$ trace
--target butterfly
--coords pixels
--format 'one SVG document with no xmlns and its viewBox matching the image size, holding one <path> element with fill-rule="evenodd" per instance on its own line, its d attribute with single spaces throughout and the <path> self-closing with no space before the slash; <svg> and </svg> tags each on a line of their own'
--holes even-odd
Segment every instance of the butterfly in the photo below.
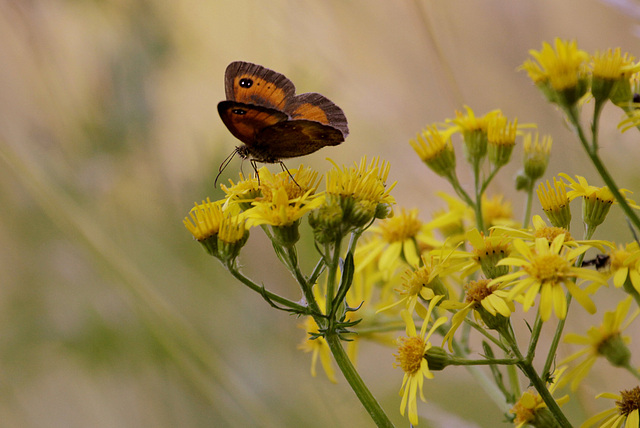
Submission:
<svg viewBox="0 0 640 428">
<path fill-rule="evenodd" d="M 314 152 L 325 146 L 334 146 L 343 142 L 349 133 L 347 120 L 341 108 L 319 93 L 306 93 L 295 95 L 295 85 L 282 74 L 259 65 L 236 60 L 227 66 L 225 74 L 225 91 L 227 100 L 218 103 L 218 111 L 223 122 L 233 135 L 242 142 L 222 165 L 226 166 L 235 153 L 244 159 L 250 159 L 255 170 L 255 162 L 268 163 L 279 163 L 283 166 L 282 159 L 306 155 Z"/>
</svg>

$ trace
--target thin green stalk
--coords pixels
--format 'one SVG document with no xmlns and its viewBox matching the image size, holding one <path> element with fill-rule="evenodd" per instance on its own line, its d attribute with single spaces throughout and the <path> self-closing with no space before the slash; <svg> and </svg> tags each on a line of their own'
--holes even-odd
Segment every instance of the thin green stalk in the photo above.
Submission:
<svg viewBox="0 0 640 428">
<path fill-rule="evenodd" d="M 483 232 L 486 232 L 482 212 L 482 187 L 484 186 L 479 185 L 480 179 L 480 167 L 477 162 L 474 166 L 474 176 L 475 198 L 475 202 L 474 209 L 476 221 L 476 225 L 478 229 Z"/>
<path fill-rule="evenodd" d="M 545 362 L 542 373 L 545 374 L 550 373 L 551 368 L 555 360 L 557 348 L 558 348 L 565 324 L 566 320 L 566 315 L 565 318 L 558 321 L 556 328 Z M 569 310 L 572 299 L 572 296 L 568 291 L 566 295 L 567 315 Z"/>
<path fill-rule="evenodd" d="M 328 332 L 325 337 L 331 351 L 338 366 L 356 395 L 371 417 L 377 427 L 395 427 L 370 391 L 351 362 L 341 343 L 339 336 L 334 332 Z"/>
<path fill-rule="evenodd" d="M 277 294 L 271 292 L 258 285 L 245 276 L 230 263 L 226 265 L 227 270 L 237 279 L 244 284 L 261 295 L 265 295 L 273 302 L 294 310 L 298 311 L 301 313 L 310 313 L 310 308 L 299 304 Z M 315 310 L 317 309 L 311 308 L 311 309 Z"/>
<path fill-rule="evenodd" d="M 476 323 L 472 321 L 469 319 L 465 319 L 465 323 L 469 325 L 476 330 L 476 331 L 484 336 L 497 346 L 502 350 L 506 352 L 508 351 L 507 349 L 502 342 L 501 342 L 496 338 L 486 331 L 486 328 L 483 328 Z"/>
<path fill-rule="evenodd" d="M 538 310 L 536 317 L 533 328 L 532 327 L 532 332 L 527 353 L 527 359 L 529 362 L 533 361 L 534 355 L 535 357 L 535 352 L 541 331 L 542 327 L 542 321 L 540 317 L 540 313 Z"/>
<path fill-rule="evenodd" d="M 501 411 L 506 413 L 510 410 L 510 406 L 506 402 L 502 392 L 494 382 L 493 379 L 490 378 L 479 368 L 475 366 L 464 366 L 470 374 L 471 373 L 474 378 L 496 405 Z M 456 356 L 466 355 L 465 354 L 460 345 L 455 339 L 451 342 Z"/>
<path fill-rule="evenodd" d="M 565 110 L 570 122 L 578 135 L 580 141 L 592 162 L 594 166 L 605 183 L 614 196 L 616 200 L 635 227 L 636 229 L 640 230 L 640 219 L 627 202 L 625 197 L 621 194 L 616 184 L 598 155 L 597 135 L 594 135 L 594 143 L 590 145 L 581 127 L 577 110 L 574 108 Z M 597 132 L 597 125 L 591 129 Z"/>
<path fill-rule="evenodd" d="M 572 426 L 547 388 L 546 383 L 542 380 L 529 360 L 523 357 L 515 340 L 511 335 L 503 335 L 504 338 L 508 343 L 516 358 L 521 359 L 521 363 L 517 365 L 520 369 L 527 377 L 547 406 L 549 410 L 554 416 L 559 425 L 563 428 L 572 428 Z"/>
<path fill-rule="evenodd" d="M 333 308 L 331 307 L 333 299 L 335 296 L 335 289 L 336 285 L 337 273 L 339 267 L 339 263 L 341 247 L 342 238 L 338 237 L 335 241 L 333 247 L 333 252 L 330 265 L 328 267 L 327 285 L 326 296 L 326 313 L 329 314 L 331 313 Z"/>
<path fill-rule="evenodd" d="M 466 202 L 469 207 L 475 207 L 475 204 L 471 198 L 467 193 L 462 187 L 459 182 L 455 173 L 453 173 L 447 176 L 448 180 L 453 187 L 457 195 Z"/>
<path fill-rule="evenodd" d="M 527 189 L 527 198 L 526 203 L 523 220 L 523 228 L 527 228 L 528 227 L 531 215 L 532 205 L 533 193 L 534 183 L 532 180 Z"/>
<path fill-rule="evenodd" d="M 495 359 L 470 360 L 453 356 L 449 356 L 449 364 L 459 366 L 467 366 L 490 365 L 513 365 L 520 364 L 521 360 L 513 358 Z"/>
<path fill-rule="evenodd" d="M 635 368 L 628 363 L 624 366 L 623 366 L 625 369 L 635 377 L 640 380 L 640 372 Z"/>
</svg>

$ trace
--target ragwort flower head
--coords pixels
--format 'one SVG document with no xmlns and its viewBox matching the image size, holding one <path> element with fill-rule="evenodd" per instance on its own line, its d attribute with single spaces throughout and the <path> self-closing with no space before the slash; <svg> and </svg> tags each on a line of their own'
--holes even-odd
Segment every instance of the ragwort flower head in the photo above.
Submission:
<svg viewBox="0 0 640 428">
<path fill-rule="evenodd" d="M 559 319 L 564 319 L 567 311 L 565 292 L 562 286 L 590 313 L 594 313 L 596 309 L 588 294 L 574 283 L 575 278 L 591 281 L 597 284 L 603 284 L 605 280 L 604 276 L 599 273 L 586 268 L 575 267 L 574 263 L 578 256 L 588 250 L 589 246 L 581 246 L 570 249 L 563 246 L 564 235 L 559 235 L 550 243 L 544 238 L 537 238 L 533 250 L 521 240 L 515 238 L 512 243 L 515 250 L 519 253 L 520 257 L 513 256 L 502 260 L 498 263 L 521 268 L 516 271 L 493 280 L 492 283 L 506 282 L 511 284 L 509 298 L 521 301 L 524 310 L 528 311 L 533 304 L 536 297 L 540 293 L 540 313 L 542 321 L 548 321 L 553 310 Z"/>
<path fill-rule="evenodd" d="M 262 194 L 262 201 L 273 201 L 274 195 L 279 189 L 283 189 L 290 200 L 302 197 L 307 194 L 314 195 L 319 185 L 318 173 L 310 168 L 305 168 L 302 164 L 298 169 L 283 171 L 274 175 L 266 168 L 261 168 L 260 173 L 260 187 Z"/>
<path fill-rule="evenodd" d="M 235 214 L 233 208 L 223 212 L 221 201 L 215 202 L 211 202 L 209 198 L 205 201 L 200 204 L 196 204 L 191 210 L 188 217 L 183 220 L 184 225 L 203 246 L 209 254 L 223 261 L 227 261 L 235 259 L 248 239 L 249 233 L 245 226 L 245 217 L 241 214 Z"/>
<path fill-rule="evenodd" d="M 610 249 L 609 254 L 608 273 L 613 276 L 613 283 L 615 287 L 619 288 L 623 286 L 627 287 L 629 283 L 640 294 L 640 268 L 639 264 L 640 256 L 640 249 L 637 242 L 632 242 L 623 247 L 614 248 Z"/>
<path fill-rule="evenodd" d="M 488 237 L 474 228 L 466 234 L 466 236 L 473 248 L 473 255 L 472 259 L 475 263 L 475 266 L 468 266 L 464 275 L 468 275 L 474 271 L 473 267 L 479 266 L 487 278 L 492 279 L 508 273 L 509 269 L 508 266 L 498 265 L 499 261 L 507 257 L 511 251 L 510 239 L 502 234 L 502 236 L 494 233 L 495 228 L 490 231 Z"/>
<path fill-rule="evenodd" d="M 396 360 L 395 366 L 403 369 L 404 375 L 400 393 L 402 397 L 400 408 L 402 416 L 408 410 L 409 421 L 414 425 L 418 425 L 417 402 L 417 393 L 419 393 L 422 401 L 426 402 L 423 392 L 424 378 L 430 379 L 434 377 L 430 370 L 426 355 L 433 345 L 428 341 L 435 330 L 447 321 L 446 317 L 440 317 L 432 324 L 431 328 L 427 331 L 433 309 L 441 297 L 437 296 L 430 303 L 427 315 L 423 322 L 420 332 L 417 332 L 413 319 L 407 310 L 402 310 L 402 316 L 406 324 L 407 337 L 399 338 L 398 343 L 398 354 L 395 354 Z"/>
<path fill-rule="evenodd" d="M 486 279 L 481 279 L 476 281 L 471 281 L 465 285 L 466 293 L 464 302 L 452 301 L 444 301 L 441 305 L 442 308 L 456 311 L 451 320 L 451 327 L 442 341 L 448 343 L 449 348 L 452 352 L 452 342 L 454 334 L 467 317 L 472 310 L 476 320 L 480 320 L 490 328 L 493 329 L 503 327 L 513 311 L 514 313 L 515 308 L 506 291 L 501 289 L 502 284 L 494 284 L 490 285 L 490 280 Z"/>
<path fill-rule="evenodd" d="M 574 105 L 586 94 L 589 84 L 587 65 L 589 56 L 586 52 L 579 49 L 575 41 L 566 41 L 556 38 L 555 43 L 555 49 L 548 43 L 544 42 L 542 50 L 538 51 L 534 50 L 528 51 L 534 60 L 529 59 L 520 67 L 527 72 L 534 83 L 539 87 L 550 102 L 555 103 L 564 108 L 569 108 Z"/>
<path fill-rule="evenodd" d="M 640 70 L 640 64 L 633 62 L 635 58 L 627 53 L 622 54 L 620 48 L 613 49 L 609 48 L 606 52 L 597 52 L 592 58 L 592 78 L 591 91 L 595 99 L 599 101 L 603 101 L 609 98 L 613 92 L 619 94 L 615 86 L 619 84 L 628 85 L 632 74 Z M 619 96 L 614 96 L 615 102 L 620 103 Z"/>
<path fill-rule="evenodd" d="M 606 217 L 611 206 L 616 202 L 614 196 L 608 187 L 598 187 L 590 185 L 584 177 L 576 175 L 577 182 L 568 175 L 564 173 L 560 173 L 561 176 L 569 181 L 569 186 L 572 190 L 567 193 L 568 197 L 572 200 L 578 197 L 583 197 L 583 220 L 586 225 L 590 227 L 596 227 L 602 223 Z M 618 189 L 632 208 L 639 208 L 632 199 L 626 198 L 625 194 L 630 192 L 626 189 Z"/>
<path fill-rule="evenodd" d="M 563 228 L 568 230 L 571 220 L 570 200 L 566 190 L 566 184 L 561 180 L 557 180 L 554 176 L 553 187 L 547 179 L 546 184 L 546 188 L 544 183 L 540 183 L 536 191 L 542 208 L 552 225 L 558 227 Z"/>
<path fill-rule="evenodd" d="M 396 265 L 399 258 L 411 266 L 419 265 L 422 246 L 437 247 L 443 244 L 433 238 L 430 229 L 418 217 L 418 210 L 414 209 L 407 211 L 403 209 L 400 214 L 382 221 L 371 227 L 370 231 L 374 233 L 374 238 L 367 244 L 358 249 L 367 253 L 367 260 L 372 260 L 379 257 L 379 268 L 385 271 Z"/>
<path fill-rule="evenodd" d="M 247 210 L 251 208 L 251 202 L 256 198 L 261 196 L 260 186 L 256 177 L 245 178 L 242 173 L 239 173 L 240 180 L 236 183 L 229 179 L 230 186 L 228 187 L 223 184 L 220 186 L 227 196 L 224 205 L 224 209 L 228 209 L 230 205 L 237 204 L 243 210 Z M 259 171 L 268 171 L 266 167 L 264 167 Z"/>
<path fill-rule="evenodd" d="M 585 346 L 584 348 L 561 361 L 560 365 L 568 364 L 584 357 L 581 362 L 571 369 L 563 379 L 562 386 L 571 381 L 571 388 L 574 392 L 580 383 L 588 374 L 593 365 L 599 357 L 605 357 L 614 367 L 623 367 L 629 364 L 631 354 L 626 345 L 631 341 L 628 337 L 623 337 L 622 333 L 638 315 L 638 310 L 626 320 L 633 298 L 629 296 L 618 304 L 615 311 L 607 311 L 604 315 L 602 323 L 599 327 L 591 326 L 587 332 L 586 336 L 570 333 L 565 336 L 564 342 Z"/>
<path fill-rule="evenodd" d="M 523 162 L 525 175 L 528 177 L 531 182 L 534 182 L 540 178 L 546 170 L 549 161 L 552 142 L 551 136 L 547 135 L 543 136 L 541 140 L 538 133 L 535 134 L 535 139 L 533 138 L 531 133 L 526 133 L 523 142 L 524 153 Z"/>
<path fill-rule="evenodd" d="M 451 134 L 451 130 L 441 131 L 434 125 L 428 127 L 415 137 L 417 138 L 409 141 L 411 145 L 424 163 L 437 174 L 444 177 L 450 177 L 455 175 L 455 170 L 456 162 L 455 153 L 450 138 Z"/>
<path fill-rule="evenodd" d="M 321 243 L 334 242 L 352 230 L 365 227 L 375 219 L 382 219 L 392 216 L 391 206 L 396 203 L 389 192 L 395 186 L 395 182 L 387 189 L 386 184 L 390 167 L 388 162 L 382 162 L 377 158 L 367 165 L 366 157 L 362 157 L 361 163 L 349 168 L 345 167 L 340 168 L 334 163 L 334 167 L 326 176 L 326 204 L 309 219 L 317 241 Z"/>
<path fill-rule="evenodd" d="M 616 400 L 614 407 L 599 413 L 586 420 L 581 426 L 581 428 L 588 428 L 598 423 L 599 427 L 615 428 L 628 427 L 635 427 L 640 425 L 640 387 L 637 386 L 630 390 L 623 390 L 619 395 L 610 393 L 603 393 L 596 396 L 596 398 L 606 398 Z"/>
<path fill-rule="evenodd" d="M 467 113 L 466 115 L 459 111 L 456 111 L 456 118 L 448 121 L 452 126 L 448 132 L 458 132 L 462 134 L 464 142 L 465 154 L 468 161 L 473 165 L 478 165 L 487 153 L 489 123 L 495 116 L 502 115 L 501 110 L 494 110 L 480 117 L 476 116 L 471 107 L 465 106 Z"/>
</svg>

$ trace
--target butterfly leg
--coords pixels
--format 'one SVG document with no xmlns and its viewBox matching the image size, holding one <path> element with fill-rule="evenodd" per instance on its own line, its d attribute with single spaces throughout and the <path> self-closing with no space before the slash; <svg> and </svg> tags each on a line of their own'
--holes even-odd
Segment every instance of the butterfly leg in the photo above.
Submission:
<svg viewBox="0 0 640 428">
<path fill-rule="evenodd" d="M 282 161 L 280 161 L 278 162 L 284 173 L 284 171 L 286 171 L 293 182 L 300 188 L 302 187 L 297 183 L 297 182 L 286 166 Z"/>
</svg>

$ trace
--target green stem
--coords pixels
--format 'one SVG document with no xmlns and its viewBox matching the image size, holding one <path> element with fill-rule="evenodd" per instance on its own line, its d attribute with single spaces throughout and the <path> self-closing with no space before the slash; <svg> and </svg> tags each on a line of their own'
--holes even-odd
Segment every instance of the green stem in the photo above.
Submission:
<svg viewBox="0 0 640 428">
<path fill-rule="evenodd" d="M 627 364 L 623 366 L 626 370 L 630 372 L 633 376 L 640 380 L 640 374 L 637 369 L 636 369 L 628 363 Z"/>
<path fill-rule="evenodd" d="M 530 219 L 531 215 L 532 205 L 533 194 L 534 184 L 533 180 L 532 180 L 527 189 L 527 198 L 525 210 L 523 220 L 523 228 L 527 229 Z"/>
<path fill-rule="evenodd" d="M 281 296 L 271 292 L 258 285 L 238 271 L 236 267 L 229 263 L 226 266 L 227 270 L 237 279 L 244 284 L 253 290 L 261 294 L 264 294 L 273 302 L 297 311 L 301 313 L 309 313 L 311 308 L 299 304 Z"/>
<path fill-rule="evenodd" d="M 521 371 L 525 374 L 544 402 L 549 410 L 555 418 L 557 423 L 563 428 L 571 428 L 572 426 L 547 388 L 546 383 L 542 380 L 529 360 L 523 357 L 517 344 L 512 336 L 508 334 L 502 336 L 509 345 L 516 358 L 520 359 L 521 363 L 517 364 Z"/>
<path fill-rule="evenodd" d="M 543 369 L 542 373 L 545 374 L 550 373 L 551 367 L 555 361 L 557 348 L 558 348 L 565 324 L 566 320 L 566 315 L 565 318 L 558 321 L 554 335 L 547 356 Z M 568 313 L 572 299 L 572 296 L 568 291 L 566 296 L 567 314 Z"/>
<path fill-rule="evenodd" d="M 489 176 L 485 179 L 483 184 L 482 185 L 479 193 L 482 194 L 486 189 L 495 176 L 502 167 L 500 166 L 496 166 L 492 171 Z"/>
<path fill-rule="evenodd" d="M 476 331 L 484 336 L 506 353 L 508 351 L 504 344 L 497 339 L 493 336 L 484 328 L 469 319 L 465 319 L 465 323 L 466 323 L 476 330 Z"/>
<path fill-rule="evenodd" d="M 336 285 L 337 273 L 339 267 L 339 263 L 341 247 L 342 237 L 338 237 L 335 241 L 333 247 L 333 253 L 332 255 L 327 278 L 326 303 L 326 314 L 332 313 L 332 302 L 335 296 L 335 289 Z"/>
<path fill-rule="evenodd" d="M 354 367 L 343 347 L 338 335 L 334 332 L 328 332 L 325 337 L 331 351 L 338 366 L 356 395 L 371 417 L 377 427 L 392 427 L 394 426 L 384 411 L 370 391 Z"/>
<path fill-rule="evenodd" d="M 447 176 L 448 180 L 453 187 L 457 195 L 466 202 L 469 207 L 475 207 L 475 204 L 471 198 L 467 193 L 462 187 L 459 182 L 455 174 L 450 174 L 452 175 Z"/>
<path fill-rule="evenodd" d="M 297 255 L 294 247 L 288 247 L 286 250 L 286 254 L 289 259 L 291 267 L 291 271 L 294 275 L 303 292 L 305 298 L 308 306 L 316 313 L 321 313 L 321 311 L 317 301 L 313 293 L 313 289 L 314 283 L 309 282 L 300 270 L 297 259 Z"/>
<path fill-rule="evenodd" d="M 565 110 L 570 122 L 574 128 L 578 136 L 580 141 L 592 162 L 594 166 L 605 183 L 614 196 L 616 200 L 635 227 L 640 230 L 640 219 L 627 202 L 625 197 L 621 194 L 616 184 L 598 155 L 598 150 L 597 135 L 593 135 L 593 144 L 590 145 L 581 127 L 577 109 L 572 108 Z M 598 127 L 595 119 L 592 127 L 592 131 L 597 132 Z"/>
<path fill-rule="evenodd" d="M 529 362 L 533 361 L 534 355 L 535 357 L 535 352 L 540 335 L 543 324 L 541 320 L 539 311 L 538 310 L 532 331 L 532 332 L 527 353 L 527 359 Z"/>
<path fill-rule="evenodd" d="M 480 177 L 480 167 L 478 162 L 474 166 L 474 177 L 475 197 L 475 201 L 474 208 L 476 220 L 476 225 L 479 231 L 486 232 L 482 212 L 482 198 L 483 186 L 479 185 Z"/>
<path fill-rule="evenodd" d="M 449 356 L 449 362 L 451 365 L 462 366 L 492 365 L 512 365 L 519 364 L 522 360 L 512 358 L 498 359 L 470 360 L 453 356 Z"/>
<path fill-rule="evenodd" d="M 468 372 L 470 372 L 474 378 L 501 411 L 506 412 L 510 411 L 510 407 L 506 402 L 503 394 L 494 381 L 487 376 L 486 373 L 475 366 L 465 366 Z M 460 345 L 455 339 L 451 342 L 456 356 L 465 355 L 465 354 Z"/>
</svg>

